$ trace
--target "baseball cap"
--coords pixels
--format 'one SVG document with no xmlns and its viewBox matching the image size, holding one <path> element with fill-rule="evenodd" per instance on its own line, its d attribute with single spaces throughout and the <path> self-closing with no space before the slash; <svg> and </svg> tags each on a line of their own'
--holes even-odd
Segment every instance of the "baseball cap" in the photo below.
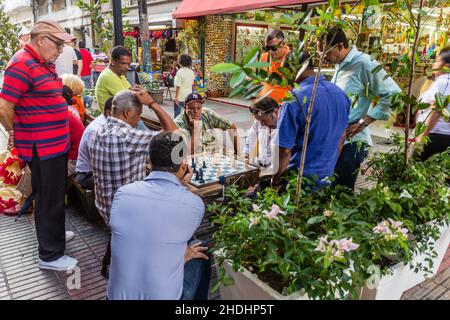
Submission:
<svg viewBox="0 0 450 320">
<path fill-rule="evenodd" d="M 48 19 L 43 19 L 38 21 L 33 25 L 33 26 L 30 32 L 31 35 L 45 34 L 49 34 L 60 40 L 65 41 L 69 41 L 75 38 L 75 37 L 67 33 L 63 27 L 58 23 L 52 20 Z"/>
<path fill-rule="evenodd" d="M 188 104 L 196 101 L 202 103 L 202 104 L 204 103 L 204 99 L 203 98 L 200 94 L 196 93 L 192 93 L 188 95 L 185 100 L 185 105 L 189 105 Z"/>
</svg>

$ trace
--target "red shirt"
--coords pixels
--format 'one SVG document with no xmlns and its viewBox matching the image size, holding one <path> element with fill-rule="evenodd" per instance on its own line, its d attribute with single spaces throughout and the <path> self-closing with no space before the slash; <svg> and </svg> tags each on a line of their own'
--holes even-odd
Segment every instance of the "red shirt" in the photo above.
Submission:
<svg viewBox="0 0 450 320">
<path fill-rule="evenodd" d="M 84 49 L 80 49 L 79 51 L 80 51 L 82 57 L 83 67 L 81 73 L 81 77 L 91 76 L 92 71 L 90 66 L 92 61 L 93 61 L 93 58 L 91 54 L 88 50 Z"/>
<path fill-rule="evenodd" d="M 66 102 L 62 95 L 62 80 L 57 76 L 54 64 L 48 63 L 39 56 L 30 45 L 26 44 L 23 49 L 17 52 L 9 62 L 5 71 L 4 80 L 0 98 L 14 104 L 14 119 L 15 141 L 20 157 L 31 162 L 33 145 L 35 145 L 40 159 L 44 160 L 56 157 L 67 152 L 69 147 L 68 107 Z"/>
<path fill-rule="evenodd" d="M 80 119 L 75 115 L 71 112 L 69 112 L 69 119 L 70 141 L 70 148 L 68 156 L 69 161 L 70 160 L 77 160 L 78 156 L 78 152 L 80 141 L 84 132 L 85 129 Z"/>
</svg>

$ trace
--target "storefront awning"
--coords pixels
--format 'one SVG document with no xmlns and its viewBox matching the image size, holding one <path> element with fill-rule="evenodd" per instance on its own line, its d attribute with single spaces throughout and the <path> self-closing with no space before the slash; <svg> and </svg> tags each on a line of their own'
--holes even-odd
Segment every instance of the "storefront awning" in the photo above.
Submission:
<svg viewBox="0 0 450 320">
<path fill-rule="evenodd" d="M 192 18 L 209 15 L 234 13 L 256 9 L 268 8 L 281 6 L 296 5 L 321 2 L 321 0 L 183 0 L 182 2 L 172 14 L 174 19 L 183 19 Z"/>
</svg>

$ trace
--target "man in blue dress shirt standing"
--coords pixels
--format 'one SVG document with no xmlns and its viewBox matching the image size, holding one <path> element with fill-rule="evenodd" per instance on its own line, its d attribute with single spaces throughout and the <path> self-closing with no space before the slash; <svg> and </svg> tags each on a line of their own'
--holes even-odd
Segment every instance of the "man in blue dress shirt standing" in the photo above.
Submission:
<svg viewBox="0 0 450 320">
<path fill-rule="evenodd" d="M 345 143 L 336 165 L 335 172 L 337 176 L 335 185 L 343 185 L 353 190 L 359 172 L 360 166 L 367 154 L 367 147 L 372 146 L 372 140 L 368 126 L 376 120 L 388 120 L 391 112 L 390 105 L 391 96 L 402 91 L 392 78 L 382 69 L 377 72 L 373 69 L 380 65 L 367 54 L 361 52 L 354 46 L 350 47 L 346 36 L 343 30 L 338 28 L 332 28 L 326 35 L 318 40 L 317 47 L 319 53 L 324 54 L 327 62 L 335 65 L 335 72 L 331 82 L 335 84 L 349 95 L 352 101 Z"/>
</svg>

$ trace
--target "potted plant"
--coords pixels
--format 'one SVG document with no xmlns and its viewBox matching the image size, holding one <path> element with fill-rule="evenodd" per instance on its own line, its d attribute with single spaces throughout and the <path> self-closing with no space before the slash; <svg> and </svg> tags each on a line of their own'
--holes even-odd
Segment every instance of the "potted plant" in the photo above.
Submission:
<svg viewBox="0 0 450 320">
<path fill-rule="evenodd" d="M 253 299 L 259 298 L 290 299 L 373 299 L 381 298 L 398 299 L 403 292 L 435 272 L 449 243 L 448 217 L 450 210 L 448 202 L 450 194 L 445 175 L 449 168 L 448 153 L 433 157 L 423 163 L 409 158 L 410 133 L 407 119 L 404 137 L 395 136 L 397 148 L 389 153 L 376 155 L 369 161 L 370 179 L 376 182 L 375 187 L 356 194 L 350 194 L 339 188 L 327 188 L 316 191 L 307 189 L 301 165 L 296 176 L 290 179 L 286 192 L 280 194 L 270 189 L 260 192 L 255 200 L 245 198 L 244 193 L 232 188 L 227 191 L 225 203 L 212 205 L 209 209 L 216 213 L 218 229 L 214 236 L 216 244 L 216 257 L 220 267 L 218 284 L 226 298 Z M 214 71 L 233 74 L 230 83 L 233 90 L 231 95 L 242 94 L 243 99 L 254 97 L 262 88 L 261 83 L 266 82 L 295 86 L 292 81 L 295 74 L 287 68 L 281 68 L 284 77 L 272 78 L 264 69 L 268 64 L 258 61 L 258 48 L 250 51 L 244 61 L 217 65 Z M 306 25 L 311 13 L 279 18 L 285 24 L 295 24 L 315 35 L 325 32 L 327 24 L 346 26 L 333 17 L 337 5 L 337 1 L 330 1 L 330 10 L 316 12 L 323 25 L 318 27 Z M 429 107 L 413 99 L 409 88 L 407 93 L 400 94 L 392 98 L 392 110 L 397 113 Z M 391 69 L 402 74 L 414 74 L 415 54 L 402 56 Z M 314 105 L 314 89 L 306 122 L 306 137 L 301 158 L 305 158 L 312 109 Z M 395 4 L 412 13 L 411 5 L 398 0 Z M 422 0 L 415 26 L 420 30 Z M 293 58 L 302 50 L 306 41 L 297 45 Z M 438 108 L 445 108 L 448 98 L 441 97 Z M 423 125 L 418 125 L 415 132 L 416 136 L 423 132 Z M 231 283 L 230 276 L 235 279 L 233 286 L 228 289 L 223 285 Z M 319 75 L 323 62 L 323 55 L 319 60 Z M 379 66 L 372 71 L 377 73 L 383 66 Z"/>
</svg>

